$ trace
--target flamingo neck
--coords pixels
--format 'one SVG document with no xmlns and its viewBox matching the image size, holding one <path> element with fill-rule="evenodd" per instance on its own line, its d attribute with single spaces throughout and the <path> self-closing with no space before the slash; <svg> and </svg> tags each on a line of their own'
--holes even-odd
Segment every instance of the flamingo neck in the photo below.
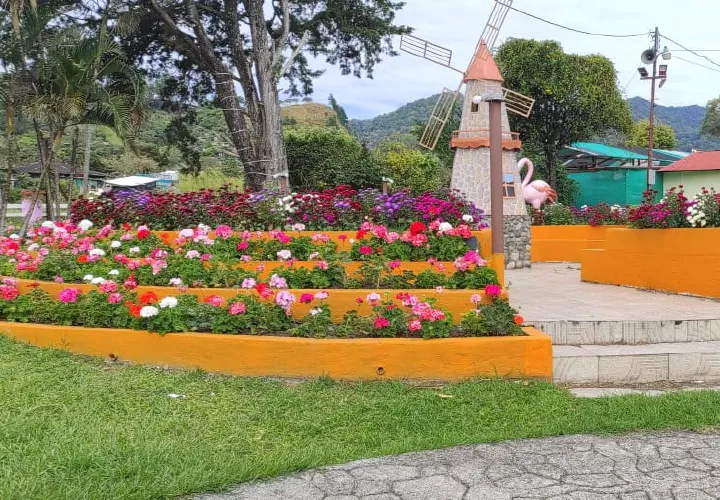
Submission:
<svg viewBox="0 0 720 500">
<path fill-rule="evenodd" d="M 532 178 L 534 171 L 534 167 L 533 162 L 526 158 L 520 159 L 520 169 L 524 165 L 528 165 L 528 169 L 525 178 L 522 180 L 521 185 L 522 188 L 526 187 L 530 182 Z"/>
</svg>

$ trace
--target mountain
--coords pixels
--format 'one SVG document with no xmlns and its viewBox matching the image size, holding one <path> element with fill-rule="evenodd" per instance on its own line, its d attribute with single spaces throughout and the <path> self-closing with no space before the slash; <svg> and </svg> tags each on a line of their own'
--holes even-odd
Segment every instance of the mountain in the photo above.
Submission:
<svg viewBox="0 0 720 500">
<path fill-rule="evenodd" d="M 430 97 L 411 102 L 389 113 L 381 115 L 371 119 L 359 120 L 350 120 L 349 125 L 351 131 L 371 148 L 377 146 L 381 141 L 394 133 L 407 134 L 412 126 L 418 122 L 426 122 L 437 100 L 438 94 Z M 700 132 L 701 125 L 704 118 L 705 108 L 697 105 L 687 106 L 662 106 L 656 104 L 656 116 L 661 123 L 671 125 L 675 131 L 678 139 L 678 150 L 690 151 L 696 149 L 708 150 L 720 149 L 720 139 L 701 137 Z M 649 101 L 638 96 L 627 100 L 635 121 L 647 117 L 649 113 Z"/>
<path fill-rule="evenodd" d="M 672 126 L 678 139 L 678 150 L 691 151 L 692 149 L 707 150 L 720 149 L 720 138 L 701 137 L 700 131 L 705 114 L 705 108 L 699 105 L 681 106 L 664 106 L 656 104 L 655 108 L 657 121 Z M 649 118 L 650 101 L 637 96 L 627 100 L 634 120 Z"/>
</svg>

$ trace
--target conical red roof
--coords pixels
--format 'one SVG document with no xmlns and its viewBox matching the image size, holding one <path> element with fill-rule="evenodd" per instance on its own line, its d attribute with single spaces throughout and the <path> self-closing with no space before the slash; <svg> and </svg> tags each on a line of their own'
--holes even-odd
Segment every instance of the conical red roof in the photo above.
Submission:
<svg viewBox="0 0 720 500">
<path fill-rule="evenodd" d="M 484 41 L 479 46 L 465 74 L 464 83 L 473 80 L 487 80 L 503 82 L 503 78 L 497 66 Z"/>
</svg>

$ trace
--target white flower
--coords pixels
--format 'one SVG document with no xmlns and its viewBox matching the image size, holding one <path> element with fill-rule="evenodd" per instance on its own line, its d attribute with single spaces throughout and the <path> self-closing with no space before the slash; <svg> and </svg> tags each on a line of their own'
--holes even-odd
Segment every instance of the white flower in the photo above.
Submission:
<svg viewBox="0 0 720 500">
<path fill-rule="evenodd" d="M 141 317 L 145 318 L 149 318 L 155 316 L 159 313 L 159 309 L 153 306 L 145 306 L 141 308 L 139 313 Z"/>
<path fill-rule="evenodd" d="M 392 184 L 394 183 L 393 179 L 392 179 L 388 177 L 382 177 L 382 182 L 389 183 L 387 184 Z"/>
<path fill-rule="evenodd" d="M 88 274 L 83 277 L 83 281 L 92 281 L 94 278 L 95 277 L 91 274 Z"/>
<path fill-rule="evenodd" d="M 78 226 L 83 232 L 88 230 L 93 227 L 93 223 L 86 219 L 82 219 L 78 224 Z"/>
<path fill-rule="evenodd" d="M 700 227 L 705 227 L 707 223 L 707 221 L 706 220 L 702 220 L 700 224 L 702 226 Z"/>
<path fill-rule="evenodd" d="M 279 258 L 283 260 L 287 260 L 290 259 L 291 255 L 291 251 L 286 249 L 284 249 L 282 250 L 277 252 L 278 259 Z"/>
<path fill-rule="evenodd" d="M 92 284 L 97 285 L 101 284 L 105 282 L 105 279 L 101 277 L 95 277 L 90 280 L 90 281 Z"/>
<path fill-rule="evenodd" d="M 120 248 L 122 244 L 121 241 L 117 240 L 113 240 L 110 245 L 110 247 L 114 249 L 119 248 Z"/>
<path fill-rule="evenodd" d="M 178 304 L 178 300 L 174 297 L 168 296 L 160 300 L 158 304 L 160 308 L 175 308 Z"/>
<path fill-rule="evenodd" d="M 183 229 L 179 232 L 179 236 L 186 238 L 188 238 L 193 237 L 194 233 L 193 229 L 191 229 L 185 228 L 187 229 Z"/>
<path fill-rule="evenodd" d="M 106 255 L 106 253 L 104 250 L 97 248 L 95 248 L 91 250 L 87 253 L 91 256 L 95 256 L 102 257 Z"/>
<path fill-rule="evenodd" d="M 179 286 L 183 284 L 182 279 L 177 277 L 175 278 L 171 278 L 169 281 L 169 285 L 174 286 Z"/>
<path fill-rule="evenodd" d="M 119 270 L 115 269 L 112 270 L 107 273 L 111 276 L 116 276 L 120 274 Z"/>
<path fill-rule="evenodd" d="M 128 253 L 133 254 L 139 253 L 140 252 L 140 248 L 136 246 L 137 247 L 133 247 L 129 248 Z"/>
<path fill-rule="evenodd" d="M 14 240 L 19 240 L 20 238 L 20 236 L 16 234 L 12 234 L 11 233 L 10 238 Z"/>
<path fill-rule="evenodd" d="M 53 221 L 44 221 L 41 225 L 41 227 L 45 228 L 54 229 L 55 227 L 55 225 Z"/>
<path fill-rule="evenodd" d="M 198 229 L 199 229 L 204 232 L 208 232 L 211 230 L 210 226 L 201 223 L 199 224 L 198 225 Z"/>
<path fill-rule="evenodd" d="M 462 220 L 467 223 L 471 223 L 474 222 L 474 219 L 472 215 L 466 214 L 462 216 Z"/>
<path fill-rule="evenodd" d="M 438 228 L 439 232 L 444 233 L 449 231 L 453 229 L 452 225 L 450 223 L 446 222 L 441 222 Z"/>
</svg>

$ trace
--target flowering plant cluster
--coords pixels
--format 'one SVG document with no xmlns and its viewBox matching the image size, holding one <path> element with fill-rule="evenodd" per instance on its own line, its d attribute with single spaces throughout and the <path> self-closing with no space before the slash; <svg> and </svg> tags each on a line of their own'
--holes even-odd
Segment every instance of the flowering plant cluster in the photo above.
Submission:
<svg viewBox="0 0 720 500">
<path fill-rule="evenodd" d="M 80 198 L 71 207 L 71 219 L 75 222 L 86 219 L 97 224 L 118 226 L 122 223 L 144 224 L 153 229 L 175 230 L 204 223 L 216 225 L 224 224 L 238 230 L 265 230 L 301 227 L 313 230 L 357 228 L 365 220 L 395 228 L 402 228 L 415 219 L 428 222 L 438 220 L 456 225 L 463 222 L 474 228 L 484 227 L 483 212 L 455 191 L 428 193 L 414 197 L 405 192 L 385 195 L 374 189 L 358 191 L 346 186 L 338 187 L 321 191 L 283 195 L 269 191 L 253 192 L 249 190 L 238 192 L 227 187 L 216 190 L 203 190 L 189 193 L 149 192 L 134 194 L 112 192 L 94 199 Z"/>
<path fill-rule="evenodd" d="M 590 206 L 584 205 L 578 208 L 557 203 L 545 206 L 542 210 L 542 217 L 533 219 L 535 224 L 550 225 L 583 225 L 588 224 L 594 227 L 602 225 L 623 225 L 627 224 L 628 208 L 616 204 L 612 206 L 606 203 L 602 203 Z"/>
<path fill-rule="evenodd" d="M 631 227 L 640 229 L 651 228 L 674 228 L 691 227 L 691 219 L 700 223 L 701 217 L 692 217 L 691 210 L 698 202 L 687 199 L 680 185 L 678 190 L 674 187 L 668 190 L 665 195 L 659 202 L 655 201 L 657 192 L 651 190 L 644 192 L 642 204 L 628 212 L 628 220 Z"/>
<path fill-rule="evenodd" d="M 438 286 L 453 288 L 478 288 L 497 281 L 497 277 L 476 252 L 468 251 L 464 238 L 470 233 L 466 224 L 453 228 L 449 223 L 433 221 L 426 232 L 424 223 L 416 222 L 408 232 L 396 233 L 397 241 L 386 245 L 387 252 L 381 255 L 384 241 L 391 233 L 384 227 L 365 223 L 357 236 L 365 239 L 352 244 L 352 251 L 340 251 L 328 235 L 318 232 L 311 236 L 289 236 L 282 231 L 233 233 L 228 225 L 220 225 L 213 231 L 205 225 L 181 230 L 175 242 L 162 241 L 145 226 L 134 228 L 125 223 L 118 231 L 107 225 L 94 232 L 90 221 L 84 220 L 77 224 L 45 222 L 21 241 L 17 236 L 0 237 L 0 273 L 30 279 L 71 283 L 83 282 L 101 285 L 105 282 L 129 283 L 161 286 L 242 288 L 248 281 L 259 282 L 262 275 L 273 288 L 431 288 Z M 428 260 L 430 269 L 417 273 L 403 268 L 401 260 Z M 349 261 L 356 253 L 364 263 L 357 272 L 347 272 L 343 264 Z M 454 274 L 446 275 L 445 265 L 433 255 L 454 261 Z M 277 267 L 265 269 L 266 264 L 251 261 L 278 261 Z M 365 241 L 370 255 L 366 256 Z M 414 245 L 422 239 L 420 248 Z"/>
<path fill-rule="evenodd" d="M 479 295 L 474 295 L 470 300 L 476 305 L 475 309 L 468 312 L 462 318 L 461 327 L 464 333 L 469 336 L 523 335 L 521 327 L 524 320 L 515 309 L 511 307 L 507 299 L 501 297 L 501 287 L 490 285 L 485 290 L 485 295 L 490 298 L 490 303 L 481 303 Z"/>
<path fill-rule="evenodd" d="M 287 290 L 273 290 L 265 284 L 256 284 L 253 289 L 228 299 L 213 294 L 200 301 L 195 295 L 181 294 L 161 298 L 153 292 L 138 294 L 130 283 L 105 285 L 86 293 L 74 287 L 67 287 L 61 290 L 56 301 L 48 293 L 37 287 L 28 293 L 20 295 L 15 278 L 4 278 L 0 284 L 0 320 L 98 328 L 125 328 L 163 333 L 186 332 L 206 332 L 230 334 L 286 334 L 309 337 L 395 337 L 399 336 L 431 338 L 468 335 L 517 335 L 517 317 L 504 333 L 489 329 L 482 330 L 454 327 L 449 313 L 435 306 L 433 300 L 422 300 L 407 292 L 400 293 L 393 299 L 374 292 L 357 299 L 358 309 L 347 313 L 341 322 L 334 323 L 326 301 L 330 294 L 326 291 L 297 295 Z M 479 317 L 486 315 L 491 325 L 499 326 L 492 304 L 471 313 Z M 292 312 L 298 303 L 310 306 L 309 312 L 301 317 L 293 316 Z M 499 287 L 490 286 L 486 292 L 500 294 Z M 362 307 L 371 307 L 370 315 L 360 315 Z M 473 303 L 479 303 L 481 298 L 473 296 Z M 504 303 L 499 298 L 492 303 Z"/>
</svg>

